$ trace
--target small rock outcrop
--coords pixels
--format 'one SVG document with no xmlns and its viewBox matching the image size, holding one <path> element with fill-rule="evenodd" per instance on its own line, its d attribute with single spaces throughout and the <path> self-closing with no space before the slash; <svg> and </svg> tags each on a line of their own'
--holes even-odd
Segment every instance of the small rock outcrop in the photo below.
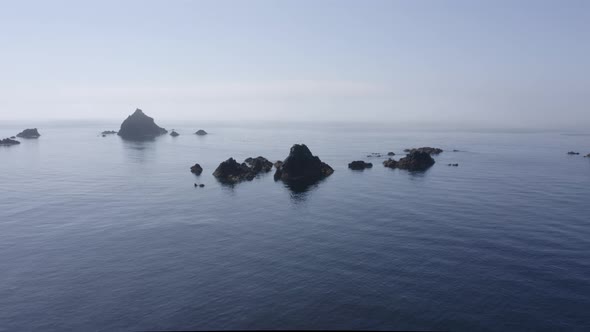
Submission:
<svg viewBox="0 0 590 332">
<path fill-rule="evenodd" d="M 248 158 L 241 164 L 234 159 L 230 158 L 219 165 L 213 174 L 219 181 L 232 184 L 243 181 L 251 181 L 259 174 L 263 172 L 269 172 L 272 168 L 273 164 L 265 158 L 260 156 L 255 158 Z"/>
<path fill-rule="evenodd" d="M 37 128 L 32 128 L 34 129 L 26 129 L 16 135 L 16 137 L 31 139 L 33 139 L 37 138 L 41 136 L 38 131 Z"/>
<path fill-rule="evenodd" d="M 196 132 L 195 133 L 196 135 L 203 136 L 209 134 L 204 130 L 200 129 Z"/>
<path fill-rule="evenodd" d="M 354 161 L 348 164 L 348 168 L 354 170 L 363 170 L 367 168 L 372 168 L 373 164 L 362 161 Z"/>
<path fill-rule="evenodd" d="M 366 156 L 369 158 L 374 157 L 378 158 L 382 157 L 381 153 L 376 153 L 374 152 Z"/>
<path fill-rule="evenodd" d="M 590 153 L 585 156 L 583 157 L 587 158 L 590 158 Z"/>
<path fill-rule="evenodd" d="M 390 159 L 383 162 L 384 167 L 403 169 L 410 171 L 424 171 L 431 167 L 435 162 L 428 152 L 413 150 L 404 157 L 397 161 Z"/>
<path fill-rule="evenodd" d="M 274 167 L 277 169 L 278 169 L 283 165 L 283 161 L 279 161 L 281 160 L 277 161 L 274 163 Z"/>
<path fill-rule="evenodd" d="M 112 131 L 112 130 L 110 131 L 106 130 L 108 131 L 104 131 L 100 134 L 102 135 L 106 135 L 117 134 L 117 131 Z"/>
<path fill-rule="evenodd" d="M 387 155 L 390 156 L 395 156 L 395 153 L 393 152 L 388 152 Z"/>
<path fill-rule="evenodd" d="M 123 139 L 132 140 L 144 140 L 153 139 L 156 137 L 167 133 L 167 130 L 156 125 L 154 119 L 144 114 L 141 109 L 136 109 L 136 111 L 125 120 L 124 120 L 118 133 Z"/>
<path fill-rule="evenodd" d="M 427 147 L 421 147 L 419 148 L 405 149 L 404 152 L 410 153 L 415 151 L 428 153 L 430 155 L 437 155 L 443 152 L 443 150 L 439 148 Z"/>
<path fill-rule="evenodd" d="M 457 163 L 451 163 L 449 164 L 448 165 L 448 166 L 457 167 L 460 165 Z"/>
<path fill-rule="evenodd" d="M 175 137 L 179 136 L 179 135 L 176 131 L 172 130 L 170 134 L 170 136 Z"/>
<path fill-rule="evenodd" d="M 20 144 L 20 142 L 16 140 L 14 140 L 10 138 L 0 139 L 0 146 L 7 146 L 16 145 Z"/>
<path fill-rule="evenodd" d="M 578 152 L 570 151 L 566 153 L 569 155 L 577 155 L 581 154 Z"/>
<path fill-rule="evenodd" d="M 307 146 L 303 144 L 294 144 L 291 148 L 288 156 L 276 171 L 274 176 L 276 180 L 280 180 L 288 182 L 312 183 L 320 180 L 330 175 L 334 172 L 333 168 L 321 161 L 319 157 L 313 155 Z"/>
<path fill-rule="evenodd" d="M 203 170 L 201 166 L 198 163 L 192 166 L 191 165 L 190 171 L 195 174 L 198 175 L 200 175 L 201 174 Z"/>
</svg>

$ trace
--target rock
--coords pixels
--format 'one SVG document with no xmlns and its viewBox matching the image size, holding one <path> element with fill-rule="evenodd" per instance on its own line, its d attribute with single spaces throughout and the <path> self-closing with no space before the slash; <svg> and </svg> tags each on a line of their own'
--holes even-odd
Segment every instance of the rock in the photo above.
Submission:
<svg viewBox="0 0 590 332">
<path fill-rule="evenodd" d="M 581 153 L 578 152 L 570 151 L 566 154 L 571 155 L 578 155 Z"/>
<path fill-rule="evenodd" d="M 404 152 L 410 153 L 414 151 L 423 152 L 427 153 L 430 155 L 437 155 L 443 152 L 443 150 L 439 148 L 425 147 L 419 147 L 421 148 L 405 149 Z"/>
<path fill-rule="evenodd" d="M 585 156 L 583 157 L 587 158 L 590 158 L 590 153 Z"/>
<path fill-rule="evenodd" d="M 20 144 L 20 142 L 16 140 L 14 140 L 10 138 L 7 138 L 0 140 L 0 146 L 7 146 L 16 145 Z"/>
<path fill-rule="evenodd" d="M 11 136 L 10 139 L 15 139 L 16 137 L 15 136 Z"/>
<path fill-rule="evenodd" d="M 200 129 L 196 132 L 195 133 L 195 134 L 201 136 L 209 134 L 204 130 Z"/>
<path fill-rule="evenodd" d="M 154 119 L 144 114 L 142 110 L 136 108 L 136 111 L 125 120 L 124 120 L 118 133 L 123 139 L 134 140 L 140 140 L 153 139 L 156 137 L 167 133 L 167 130 L 156 125 Z"/>
<path fill-rule="evenodd" d="M 277 161 L 274 163 L 274 167 L 277 169 L 281 167 L 283 165 L 283 161 L 279 161 L 281 160 Z"/>
<path fill-rule="evenodd" d="M 190 169 L 191 172 L 197 175 L 199 175 L 201 174 L 203 170 L 201 166 L 197 163 L 198 164 L 193 165 Z"/>
<path fill-rule="evenodd" d="M 230 183 L 235 183 L 243 181 L 252 181 L 259 173 L 268 172 L 272 169 L 273 164 L 265 158 L 260 156 L 255 158 L 247 158 L 244 163 L 240 164 L 232 158 L 230 158 L 220 164 L 213 174 L 219 181 Z"/>
<path fill-rule="evenodd" d="M 396 168 L 403 169 L 411 171 L 424 171 L 432 166 L 435 162 L 429 153 L 422 151 L 414 150 L 410 150 L 412 151 L 398 161 L 393 160 L 391 158 L 383 162 L 383 166 L 390 168 Z"/>
<path fill-rule="evenodd" d="M 354 170 L 363 170 L 367 168 L 372 168 L 373 164 L 371 163 L 367 163 L 363 161 L 354 161 L 348 164 L 348 168 Z"/>
<path fill-rule="evenodd" d="M 386 167 L 391 168 L 393 169 L 397 167 L 397 161 L 394 160 L 390 158 L 389 159 L 384 161 L 383 164 Z"/>
<path fill-rule="evenodd" d="M 387 155 L 390 156 L 395 156 L 395 153 L 393 152 L 388 152 Z"/>
<path fill-rule="evenodd" d="M 30 139 L 28 138 L 37 138 L 41 136 L 38 131 L 37 128 L 32 128 L 34 129 L 26 129 L 15 136 L 17 137 Z"/>
<path fill-rule="evenodd" d="M 170 134 L 170 136 L 175 137 L 179 136 L 179 135 L 176 131 L 172 130 Z"/>
<path fill-rule="evenodd" d="M 206 186 L 203 184 L 199 184 L 199 188 L 200 187 L 202 188 Z"/>
<path fill-rule="evenodd" d="M 291 148 L 288 156 L 276 171 L 274 176 L 276 180 L 280 180 L 288 182 L 312 183 L 320 180 L 330 175 L 334 172 L 333 168 L 321 161 L 319 157 L 313 155 L 306 145 L 302 144 L 294 144 Z"/>
<path fill-rule="evenodd" d="M 259 157 L 253 158 L 247 158 L 245 161 L 246 164 L 248 164 L 252 171 L 256 173 L 257 174 L 261 172 L 268 172 L 272 170 L 273 164 L 265 158 L 260 156 Z"/>
<path fill-rule="evenodd" d="M 105 135 L 117 134 L 117 131 L 104 131 L 100 134 Z"/>
</svg>

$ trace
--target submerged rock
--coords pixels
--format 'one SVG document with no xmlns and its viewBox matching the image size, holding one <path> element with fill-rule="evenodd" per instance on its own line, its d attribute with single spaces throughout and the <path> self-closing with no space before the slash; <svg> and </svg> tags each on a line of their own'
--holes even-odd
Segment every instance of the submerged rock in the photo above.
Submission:
<svg viewBox="0 0 590 332">
<path fill-rule="evenodd" d="M 219 165 L 213 174 L 219 181 L 229 183 L 235 183 L 243 181 L 251 181 L 259 174 L 263 172 L 269 172 L 272 168 L 273 164 L 265 158 L 260 156 L 255 158 L 247 158 L 244 163 L 239 163 L 232 158 L 230 158 Z"/>
<path fill-rule="evenodd" d="M 430 155 L 437 155 L 443 152 L 443 150 L 439 148 L 427 147 L 421 147 L 419 148 L 405 149 L 404 152 L 410 153 L 415 151 L 428 153 Z"/>
<path fill-rule="evenodd" d="M 276 180 L 281 180 L 287 182 L 298 182 L 311 183 L 322 179 L 330 175 L 334 172 L 333 168 L 321 161 L 319 157 L 313 155 L 306 145 L 302 144 L 296 144 L 291 147 L 289 155 L 277 169 L 274 176 Z"/>
<path fill-rule="evenodd" d="M 192 166 L 191 165 L 190 171 L 195 174 L 198 175 L 200 175 L 201 174 L 203 170 L 201 166 L 198 163 Z"/>
<path fill-rule="evenodd" d="M 403 169 L 411 171 L 424 171 L 432 166 L 435 162 L 428 152 L 413 150 L 398 161 L 391 159 L 384 161 L 383 164 L 385 167 Z"/>
<path fill-rule="evenodd" d="M 176 131 L 172 130 L 170 134 L 170 136 L 175 137 L 179 136 L 179 135 Z"/>
<path fill-rule="evenodd" d="M 209 134 L 204 130 L 200 129 L 196 132 L 195 133 L 195 134 L 201 136 Z"/>
<path fill-rule="evenodd" d="M 381 153 L 376 153 L 374 152 L 366 156 L 368 157 L 371 158 L 369 157 L 374 157 L 378 158 L 382 157 Z"/>
<path fill-rule="evenodd" d="M 16 135 L 17 137 L 24 138 L 37 138 L 41 136 L 38 131 L 37 128 L 32 128 L 34 129 L 26 129 Z"/>
<path fill-rule="evenodd" d="M 367 168 L 372 168 L 373 164 L 371 163 L 367 163 L 363 161 L 354 161 L 348 164 L 348 168 L 354 170 L 363 170 Z"/>
<path fill-rule="evenodd" d="M 124 120 L 118 133 L 123 139 L 134 140 L 141 140 L 152 139 L 156 137 L 167 133 L 167 130 L 156 125 L 154 119 L 144 114 L 141 109 L 136 109 L 136 111 L 125 120 Z"/>
<path fill-rule="evenodd" d="M 100 134 L 102 135 L 106 135 L 117 134 L 117 131 L 112 131 L 113 130 L 109 131 L 104 131 Z"/>
<path fill-rule="evenodd" d="M 0 146 L 7 146 L 16 145 L 20 144 L 20 142 L 16 140 L 14 140 L 10 138 L 7 138 L 0 140 Z"/>
<path fill-rule="evenodd" d="M 453 163 L 455 164 L 451 163 L 449 164 L 448 165 L 448 166 L 452 166 L 455 167 L 459 166 L 458 163 Z"/>
<path fill-rule="evenodd" d="M 566 154 L 571 155 L 578 155 L 581 153 L 578 152 L 570 151 Z"/>
</svg>

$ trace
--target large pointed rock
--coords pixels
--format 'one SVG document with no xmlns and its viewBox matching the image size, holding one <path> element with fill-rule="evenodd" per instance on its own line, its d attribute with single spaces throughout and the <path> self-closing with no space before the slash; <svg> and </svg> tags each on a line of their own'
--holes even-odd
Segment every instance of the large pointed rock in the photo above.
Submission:
<svg viewBox="0 0 590 332">
<path fill-rule="evenodd" d="M 22 138 L 37 138 L 41 136 L 38 131 L 37 128 L 33 128 L 31 129 L 26 129 L 16 135 L 17 137 Z"/>
<path fill-rule="evenodd" d="M 334 171 L 329 165 L 321 161 L 319 157 L 313 155 L 307 146 L 303 144 L 296 144 L 291 147 L 289 155 L 277 169 L 275 175 L 275 180 L 281 180 L 287 182 L 300 182 L 309 183 L 318 181 L 332 174 Z"/>
<path fill-rule="evenodd" d="M 125 139 L 132 140 L 141 140 L 152 139 L 156 137 L 167 133 L 167 130 L 156 125 L 154 119 L 144 114 L 141 109 L 136 109 L 136 111 L 125 120 L 124 120 L 118 133 L 118 135 Z"/>
</svg>

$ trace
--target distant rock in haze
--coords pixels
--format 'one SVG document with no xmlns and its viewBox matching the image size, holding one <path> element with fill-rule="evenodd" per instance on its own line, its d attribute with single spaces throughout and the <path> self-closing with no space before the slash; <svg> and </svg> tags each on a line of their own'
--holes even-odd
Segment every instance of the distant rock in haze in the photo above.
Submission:
<svg viewBox="0 0 590 332">
<path fill-rule="evenodd" d="M 391 159 L 384 161 L 383 164 L 385 167 L 392 168 L 404 169 L 410 171 L 424 171 L 431 167 L 435 162 L 429 153 L 422 151 L 414 150 L 410 150 L 412 151 L 398 161 Z"/>
<path fill-rule="evenodd" d="M 34 129 L 26 129 L 21 132 L 15 136 L 22 138 L 37 138 L 41 136 L 38 131 L 37 128 L 32 128 Z"/>
<path fill-rule="evenodd" d="M 252 181 L 259 173 L 268 172 L 272 169 L 273 164 L 265 158 L 260 156 L 255 158 L 247 158 L 244 163 L 239 163 L 232 158 L 230 158 L 219 165 L 213 174 L 219 181 L 232 184 L 244 181 Z"/>
<path fill-rule="evenodd" d="M 388 152 L 387 155 L 390 156 L 395 156 L 395 153 L 393 152 Z"/>
<path fill-rule="evenodd" d="M 179 136 L 179 135 L 176 131 L 172 130 L 170 134 L 170 136 L 175 137 Z"/>
<path fill-rule="evenodd" d="M 278 162 L 277 160 L 274 164 L 274 167 L 277 169 L 281 167 L 283 165 L 283 161 L 278 160 Z"/>
<path fill-rule="evenodd" d="M 201 166 L 198 163 L 192 166 L 191 165 L 190 171 L 195 174 L 198 175 L 200 175 L 201 174 L 203 170 Z"/>
<path fill-rule="evenodd" d="M 348 164 L 348 168 L 354 170 L 363 170 L 367 168 L 372 168 L 373 164 L 362 161 L 354 161 Z"/>
<path fill-rule="evenodd" d="M 590 153 L 585 156 L 583 157 L 587 158 L 590 158 Z"/>
<path fill-rule="evenodd" d="M 570 151 L 566 154 L 571 155 L 578 155 L 581 153 L 578 152 Z"/>
<path fill-rule="evenodd" d="M 195 133 L 196 135 L 203 136 L 209 134 L 204 130 L 200 129 L 196 132 Z"/>
<path fill-rule="evenodd" d="M 410 153 L 414 151 L 423 152 L 427 153 L 430 155 L 437 155 L 443 152 L 443 150 L 439 148 L 427 147 L 421 147 L 419 148 L 405 149 L 404 152 Z"/>
<path fill-rule="evenodd" d="M 132 140 L 141 140 L 152 139 L 156 137 L 167 133 L 167 130 L 156 125 L 154 119 L 144 114 L 141 109 L 137 109 L 134 113 L 124 120 L 118 133 L 123 139 Z"/>
<path fill-rule="evenodd" d="M 117 134 L 117 131 L 107 130 L 108 131 L 104 131 L 100 134 L 102 135 L 106 135 Z"/>
<path fill-rule="evenodd" d="M 16 140 L 14 140 L 10 138 L 0 139 L 0 146 L 7 146 L 16 145 L 20 144 L 20 142 Z"/>
<path fill-rule="evenodd" d="M 382 157 L 381 153 L 376 153 L 374 152 L 368 155 L 366 156 L 370 158 L 372 157 L 376 157 L 378 158 Z"/>
<path fill-rule="evenodd" d="M 330 175 L 334 172 L 333 168 L 321 161 L 319 157 L 313 156 L 311 152 L 305 144 L 294 144 L 291 148 L 288 156 L 276 171 L 274 176 L 276 180 L 281 180 L 287 182 L 314 183 Z"/>
</svg>

